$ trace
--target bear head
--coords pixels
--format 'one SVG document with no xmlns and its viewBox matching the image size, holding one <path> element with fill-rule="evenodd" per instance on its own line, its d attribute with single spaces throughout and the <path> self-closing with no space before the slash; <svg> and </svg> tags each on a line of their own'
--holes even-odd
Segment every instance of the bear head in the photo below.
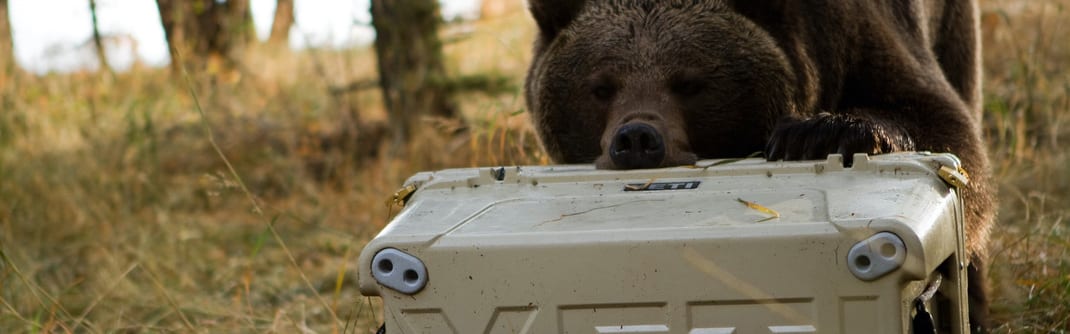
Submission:
<svg viewBox="0 0 1070 334">
<path fill-rule="evenodd" d="M 556 163 L 595 163 L 598 168 L 609 169 L 653 168 L 693 164 L 698 158 L 741 157 L 763 149 L 778 119 L 794 111 L 793 73 L 786 57 L 769 34 L 722 0 L 610 0 L 604 1 L 530 0 L 530 9 L 539 29 L 532 62 L 525 85 L 525 97 L 543 147 Z"/>
</svg>

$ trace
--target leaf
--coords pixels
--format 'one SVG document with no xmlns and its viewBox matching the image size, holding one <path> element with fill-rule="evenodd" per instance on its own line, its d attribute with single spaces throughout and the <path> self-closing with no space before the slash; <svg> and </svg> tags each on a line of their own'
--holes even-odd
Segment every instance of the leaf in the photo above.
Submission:
<svg viewBox="0 0 1070 334">
<path fill-rule="evenodd" d="M 776 211 L 756 203 L 744 200 L 740 198 L 736 200 L 745 205 L 749 208 L 766 214 L 772 216 L 758 221 L 756 222 L 762 222 L 767 221 L 773 219 L 780 218 L 780 214 Z"/>
<path fill-rule="evenodd" d="M 648 188 L 655 182 L 656 178 L 651 178 L 648 182 L 642 185 L 637 186 L 635 185 L 626 185 L 625 187 L 626 189 L 634 191 L 645 190 Z"/>
</svg>

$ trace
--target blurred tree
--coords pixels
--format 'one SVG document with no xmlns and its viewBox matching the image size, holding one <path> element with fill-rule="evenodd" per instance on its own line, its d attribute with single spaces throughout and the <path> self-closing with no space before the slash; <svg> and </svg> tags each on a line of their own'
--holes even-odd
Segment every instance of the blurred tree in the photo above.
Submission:
<svg viewBox="0 0 1070 334">
<path fill-rule="evenodd" d="M 273 22 L 269 38 L 269 44 L 278 45 L 286 46 L 288 43 L 290 30 L 294 22 L 294 0 L 277 0 L 277 4 Z"/>
<path fill-rule="evenodd" d="M 89 0 L 89 5 L 92 22 L 92 36 L 99 65 L 99 69 L 106 71 L 114 76 L 114 73 L 108 62 L 106 51 L 104 46 L 99 28 L 97 9 L 97 4 L 96 0 Z M 7 1 L 5 0 L 0 0 L 1 1 Z"/>
<path fill-rule="evenodd" d="M 4 71 L 4 73 L 12 73 L 15 65 L 13 50 L 13 43 L 12 32 L 9 20 L 7 0 L 0 0 L 0 66 Z"/>
<path fill-rule="evenodd" d="M 438 35 L 440 20 L 437 0 L 371 0 L 372 22 L 377 34 L 375 44 L 378 61 L 379 79 L 385 106 L 388 111 L 393 139 L 392 153 L 399 153 L 423 117 L 434 116 L 451 118 L 455 116 L 455 108 L 448 92 L 442 58 L 441 42 Z"/>
<path fill-rule="evenodd" d="M 480 20 L 486 20 L 504 16 L 521 10 L 524 8 L 524 4 L 523 0 L 481 0 L 480 15 Z"/>
<path fill-rule="evenodd" d="M 226 64 L 226 59 L 235 51 L 248 42 L 255 39 L 253 25 L 248 0 L 157 0 L 158 6 L 172 61 L 172 69 L 177 72 L 184 65 L 199 69 L 206 65 L 215 63 Z"/>
</svg>

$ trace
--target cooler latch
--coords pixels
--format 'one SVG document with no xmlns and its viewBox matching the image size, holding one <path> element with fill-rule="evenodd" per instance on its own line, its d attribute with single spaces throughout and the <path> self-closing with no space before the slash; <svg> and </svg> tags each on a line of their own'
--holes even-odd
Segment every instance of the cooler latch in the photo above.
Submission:
<svg viewBox="0 0 1070 334">
<path fill-rule="evenodd" d="M 914 300 L 914 315 L 912 319 L 912 334 L 936 334 L 935 320 L 928 308 L 929 301 L 931 300 L 939 288 L 941 283 L 942 277 L 938 272 L 929 284 L 925 291 Z"/>
<path fill-rule="evenodd" d="M 964 188 L 969 182 L 969 175 L 963 167 L 953 168 L 945 165 L 940 167 L 938 174 L 944 181 L 953 187 L 958 188 Z"/>
<path fill-rule="evenodd" d="M 399 208 L 404 207 L 409 198 L 414 194 L 418 187 L 414 184 L 410 184 L 398 190 L 389 197 L 386 201 L 386 206 L 389 208 L 397 207 Z"/>
</svg>

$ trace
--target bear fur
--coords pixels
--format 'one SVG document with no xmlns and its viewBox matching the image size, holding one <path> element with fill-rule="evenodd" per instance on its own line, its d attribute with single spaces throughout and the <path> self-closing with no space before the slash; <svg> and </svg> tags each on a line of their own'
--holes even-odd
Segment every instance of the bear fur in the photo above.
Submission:
<svg viewBox="0 0 1070 334">
<path fill-rule="evenodd" d="M 961 193 L 966 209 L 971 321 L 976 330 L 985 324 L 987 309 L 985 285 L 986 244 L 995 209 L 985 148 L 981 138 L 980 50 L 977 0 L 833 1 L 793 0 L 748 1 L 744 0 L 529 0 L 530 9 L 539 29 L 525 86 L 526 100 L 543 147 L 556 163 L 595 163 L 599 168 L 614 169 L 661 167 L 693 164 L 697 159 L 740 157 L 762 150 L 768 160 L 824 159 L 828 154 L 881 153 L 910 150 L 955 153 L 972 179 Z"/>
</svg>

